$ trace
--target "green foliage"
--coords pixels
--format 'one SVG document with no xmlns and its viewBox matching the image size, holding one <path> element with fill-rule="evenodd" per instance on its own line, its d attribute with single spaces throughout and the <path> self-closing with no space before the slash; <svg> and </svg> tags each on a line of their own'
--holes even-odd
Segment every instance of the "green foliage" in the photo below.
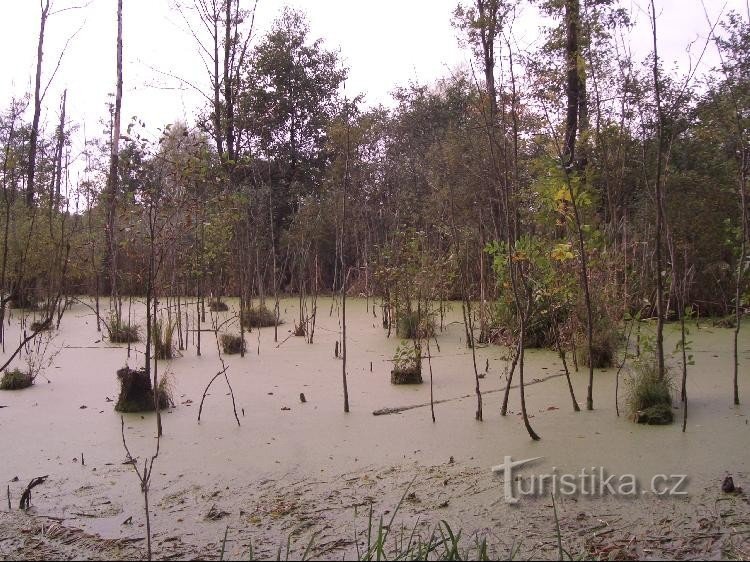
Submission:
<svg viewBox="0 0 750 562">
<path fill-rule="evenodd" d="M 0 379 L 0 390 L 16 390 L 30 387 L 34 382 L 34 378 L 30 373 L 24 372 L 17 368 L 12 370 L 6 370 L 3 374 L 2 379 Z"/>
</svg>

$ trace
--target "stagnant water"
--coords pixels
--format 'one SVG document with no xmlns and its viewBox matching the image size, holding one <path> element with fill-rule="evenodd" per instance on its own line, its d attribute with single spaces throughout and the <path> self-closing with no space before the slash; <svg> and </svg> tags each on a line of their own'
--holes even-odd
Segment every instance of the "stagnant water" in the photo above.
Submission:
<svg viewBox="0 0 750 562">
<path fill-rule="evenodd" d="M 378 306 L 370 299 L 347 299 L 349 414 L 343 412 L 342 362 L 333 355 L 340 328 L 337 301 L 320 298 L 314 345 L 290 334 L 297 316 L 297 299 L 282 300 L 278 343 L 269 327 L 246 334 L 247 356 L 225 356 L 241 424 L 236 424 L 226 382 L 219 377 L 206 400 L 201 423 L 197 423 L 198 407 L 206 383 L 221 369 L 213 333 L 202 332 L 202 355 L 198 357 L 192 339 L 180 358 L 159 363 L 160 373 L 169 377 L 176 407 L 163 413 L 164 434 L 154 472 L 151 499 L 156 548 L 179 557 L 198 552 L 217 555 L 226 526 L 230 526 L 228 553 L 244 556 L 252 542 L 256 555 L 275 556 L 278 543 L 306 544 L 311 534 L 318 531 L 319 556 L 356 555 L 353 537 L 364 528 L 370 503 L 376 514 L 392 510 L 410 481 L 416 494 L 402 510 L 407 522 L 447 519 L 470 532 L 479 531 L 505 546 L 520 536 L 538 544 L 537 556 L 556 551 L 549 535 L 549 497 L 511 508 L 503 501 L 503 480 L 489 470 L 510 454 L 515 460 L 539 457 L 530 472 L 579 473 L 582 468 L 603 466 L 612 474 L 632 474 L 647 483 L 654 474 L 686 474 L 689 497 L 706 499 L 728 473 L 746 484 L 750 466 L 748 406 L 732 406 L 732 331 L 705 324 L 691 325 L 692 354 L 696 357 L 688 378 L 689 412 L 687 432 L 681 433 L 681 410 L 672 426 L 646 428 L 627 420 L 624 395 L 627 369 L 621 374 L 620 417 L 615 414 L 615 369 L 595 371 L 594 411 L 573 412 L 560 360 L 549 350 L 529 350 L 526 356 L 527 400 L 532 425 L 542 441 L 531 442 L 519 416 L 519 390 L 512 390 L 509 416 L 500 417 L 506 350 L 495 345 L 476 349 L 482 380 L 484 422 L 476 422 L 472 355 L 465 345 L 460 304 L 454 304 L 431 352 L 434 389 L 436 424 L 427 405 L 390 415 L 373 416 L 375 410 L 430 403 L 430 381 L 426 361 L 423 370 L 425 385 L 391 386 L 389 375 L 398 338 L 385 336 Z M 96 330 L 96 319 L 86 306 L 73 304 L 47 350 L 58 350 L 53 363 L 29 390 L 0 392 L 0 479 L 9 484 L 14 505 L 26 483 L 34 476 L 51 475 L 33 494 L 33 512 L 64 518 L 64 522 L 107 537 L 143 536 L 143 511 L 139 483 L 130 465 L 124 465 L 120 415 L 113 410 L 119 387 L 115 371 L 126 364 L 136 368 L 143 364 L 143 344 L 135 344 L 128 359 L 126 346 L 108 344 Z M 646 532 L 653 501 L 577 498 L 561 504 L 561 518 L 571 522 L 618 512 Z M 127 444 L 141 462 L 156 449 L 154 414 L 125 414 Z M 745 403 L 750 402 L 750 329 L 747 325 L 741 335 L 740 391 Z M 690 514 L 699 508 L 683 498 L 659 501 L 657 512 Z M 19 336 L 19 311 L 14 311 L 6 329 L 6 355 Z M 588 373 L 585 369 L 571 375 L 579 403 L 584 407 Z M 674 349 L 678 326 L 668 326 L 666 349 Z M 227 298 L 232 310 L 220 314 L 220 322 L 236 313 L 237 302 Z M 143 324 L 142 302 L 132 312 Z M 677 356 L 670 362 L 679 373 Z"/>
</svg>

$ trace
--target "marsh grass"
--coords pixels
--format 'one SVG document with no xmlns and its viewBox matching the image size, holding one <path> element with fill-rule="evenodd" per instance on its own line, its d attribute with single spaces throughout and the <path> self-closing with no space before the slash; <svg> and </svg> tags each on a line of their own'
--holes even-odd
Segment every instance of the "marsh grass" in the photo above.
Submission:
<svg viewBox="0 0 750 562">
<path fill-rule="evenodd" d="M 628 383 L 627 402 L 631 418 L 639 423 L 654 424 L 667 424 L 673 422 L 672 399 L 672 394 L 674 390 L 674 383 L 671 375 L 668 370 L 663 378 L 659 377 L 658 368 L 654 359 L 648 359 L 634 363 Z"/>
<path fill-rule="evenodd" d="M 240 335 L 230 334 L 222 334 L 220 340 L 223 352 L 228 355 L 233 354 L 238 354 L 246 351 L 246 344 L 244 340 Z"/>
<path fill-rule="evenodd" d="M 119 317 L 113 313 L 110 317 L 109 323 L 106 325 L 108 329 L 110 342 L 115 343 L 135 343 L 140 341 L 139 327 L 137 325 L 126 323 Z"/>
<path fill-rule="evenodd" d="M 229 306 L 225 302 L 220 299 L 215 299 L 210 301 L 209 306 L 209 310 L 213 312 L 224 312 L 229 310 Z"/>
<path fill-rule="evenodd" d="M 363 533 L 358 533 L 355 526 L 355 538 L 352 542 L 356 548 L 356 559 L 361 561 L 408 560 L 425 560 L 448 561 L 473 560 L 483 561 L 495 559 L 499 556 L 498 552 L 492 551 L 486 537 L 477 533 L 466 535 L 460 530 L 456 532 L 446 520 L 441 520 L 425 536 L 419 528 L 422 522 L 418 517 L 412 528 L 404 525 L 397 526 L 396 520 L 414 482 L 413 479 L 387 520 L 383 515 L 376 517 L 374 513 L 373 504 L 369 506 L 367 527 Z M 314 560 L 318 555 L 315 548 L 316 532 L 305 545 L 304 551 L 294 551 L 292 545 L 292 535 L 287 536 L 286 545 L 279 545 L 275 560 Z M 553 514 L 550 518 L 554 525 L 553 533 L 559 560 L 586 560 L 586 551 L 576 555 L 564 547 L 555 498 L 551 497 Z M 503 556 L 507 561 L 519 559 L 523 540 L 514 540 Z M 256 554 L 250 542 L 249 559 L 254 561 Z M 225 551 L 226 533 L 225 534 L 222 549 L 221 560 Z M 362 535 L 364 535 L 364 546 L 360 545 Z"/>
<path fill-rule="evenodd" d="M 176 353 L 173 341 L 174 331 L 174 324 L 159 319 L 155 324 L 154 337 L 154 353 L 157 360 L 173 359 Z"/>
<path fill-rule="evenodd" d="M 431 315 L 424 315 L 420 316 L 415 310 L 411 312 L 403 312 L 399 314 L 396 326 L 396 330 L 397 336 L 403 339 L 425 339 L 433 336 L 435 332 L 435 325 L 434 320 Z"/>
</svg>

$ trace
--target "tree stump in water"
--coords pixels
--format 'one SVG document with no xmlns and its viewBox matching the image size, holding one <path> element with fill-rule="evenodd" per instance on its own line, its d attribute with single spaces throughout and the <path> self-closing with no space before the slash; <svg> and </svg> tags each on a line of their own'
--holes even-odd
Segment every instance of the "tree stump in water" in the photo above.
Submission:
<svg viewBox="0 0 750 562">
<path fill-rule="evenodd" d="M 409 384 L 422 384 L 423 382 L 421 374 L 421 368 L 417 367 L 411 367 L 407 369 L 393 369 L 391 372 L 391 383 L 396 385 Z"/>
<path fill-rule="evenodd" d="M 150 377 L 145 369 L 136 370 L 125 367 L 117 370 L 117 376 L 120 382 L 121 387 L 119 396 L 114 409 L 119 412 L 142 412 L 155 410 L 154 401 L 154 393 Z M 168 407 L 169 399 L 166 391 L 160 388 L 158 392 L 159 396 L 159 405 L 160 409 L 164 409 Z"/>
</svg>

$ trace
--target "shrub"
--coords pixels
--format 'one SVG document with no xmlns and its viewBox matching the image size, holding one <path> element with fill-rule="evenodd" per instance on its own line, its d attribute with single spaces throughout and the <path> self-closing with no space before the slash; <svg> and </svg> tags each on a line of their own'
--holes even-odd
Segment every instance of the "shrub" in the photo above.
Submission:
<svg viewBox="0 0 750 562">
<path fill-rule="evenodd" d="M 434 321 L 432 317 L 428 315 L 424 315 L 420 318 L 416 311 L 399 313 L 396 328 L 397 336 L 403 339 L 422 339 L 432 337 L 435 331 Z"/>
<path fill-rule="evenodd" d="M 264 305 L 261 305 L 257 307 L 251 307 L 243 311 L 241 319 L 244 327 L 249 328 L 271 327 L 282 323 L 278 321 L 274 312 L 270 310 Z"/>
<path fill-rule="evenodd" d="M 232 334 L 222 334 L 220 340 L 223 351 L 226 354 L 236 354 L 244 352 L 246 349 L 246 345 L 244 340 L 241 336 Z"/>
<path fill-rule="evenodd" d="M 662 379 L 659 375 L 656 360 L 650 359 L 635 364 L 630 378 L 627 398 L 628 406 L 632 419 L 638 423 L 655 424 L 667 424 L 673 421 L 672 403 L 673 381 L 668 371 Z"/>
<path fill-rule="evenodd" d="M 173 343 L 174 324 L 168 322 L 164 323 L 161 319 L 155 323 L 154 337 L 154 348 L 155 358 L 159 360 L 172 359 L 175 354 L 175 349 Z"/>
<path fill-rule="evenodd" d="M 30 373 L 24 372 L 18 369 L 6 370 L 0 381 L 0 390 L 16 390 L 30 387 L 34 382 L 34 378 Z"/>
<path fill-rule="evenodd" d="M 215 299 L 209 302 L 209 309 L 214 312 L 221 312 L 229 310 L 229 306 L 225 302 L 220 299 Z"/>
<path fill-rule="evenodd" d="M 140 341 L 139 329 L 137 325 L 129 324 L 125 324 L 120 317 L 113 313 L 110 317 L 108 328 L 110 342 L 115 343 L 134 343 Z"/>
<path fill-rule="evenodd" d="M 152 384 L 149 374 L 145 369 L 136 370 L 125 367 L 118 370 L 117 374 L 121 387 L 119 396 L 114 409 L 119 412 L 137 412 L 154 411 L 154 396 Z M 169 407 L 170 397 L 169 380 L 162 376 L 157 393 L 160 410 Z"/>
</svg>

